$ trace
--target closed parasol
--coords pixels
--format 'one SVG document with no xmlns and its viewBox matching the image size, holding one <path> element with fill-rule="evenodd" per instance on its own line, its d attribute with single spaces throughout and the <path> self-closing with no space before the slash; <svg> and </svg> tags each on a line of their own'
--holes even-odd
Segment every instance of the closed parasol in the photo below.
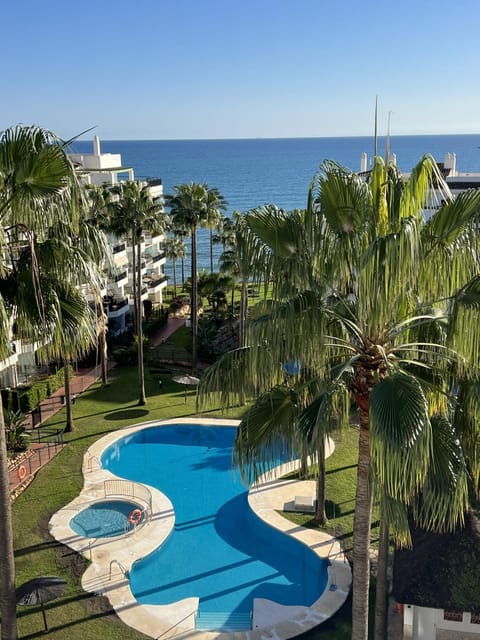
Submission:
<svg viewBox="0 0 480 640">
<path fill-rule="evenodd" d="M 17 604 L 26 606 L 41 605 L 42 613 L 46 632 L 48 629 L 44 607 L 44 603 L 48 602 L 61 596 L 65 591 L 67 584 L 65 580 L 55 576 L 41 576 L 32 579 L 18 587 L 15 592 Z"/>
<path fill-rule="evenodd" d="M 188 374 L 179 375 L 173 376 L 172 381 L 176 382 L 185 386 L 185 404 L 187 400 L 187 386 L 194 386 L 198 385 L 200 381 L 197 377 Z"/>
</svg>

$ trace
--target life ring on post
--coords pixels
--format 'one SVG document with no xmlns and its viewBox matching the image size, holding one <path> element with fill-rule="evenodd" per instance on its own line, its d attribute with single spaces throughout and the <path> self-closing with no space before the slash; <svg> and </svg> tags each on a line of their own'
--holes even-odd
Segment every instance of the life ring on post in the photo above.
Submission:
<svg viewBox="0 0 480 640">
<path fill-rule="evenodd" d="M 142 517 L 143 513 L 141 509 L 137 508 L 133 510 L 132 510 L 128 517 L 128 519 L 129 523 L 135 526 L 139 523 Z"/>
<path fill-rule="evenodd" d="M 22 481 L 24 480 L 27 474 L 27 470 L 25 465 L 21 465 L 18 469 L 18 472 L 17 472 L 19 480 Z"/>
</svg>

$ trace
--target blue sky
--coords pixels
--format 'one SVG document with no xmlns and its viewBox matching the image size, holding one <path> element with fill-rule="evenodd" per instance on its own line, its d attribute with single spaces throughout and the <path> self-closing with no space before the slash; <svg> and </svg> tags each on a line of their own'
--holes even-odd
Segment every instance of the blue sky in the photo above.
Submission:
<svg viewBox="0 0 480 640">
<path fill-rule="evenodd" d="M 4 3 L 2 37 L 0 41 L 2 101 L 0 109 L 0 130 L 18 123 L 44 125 L 66 139 L 94 126 L 102 139 L 144 139 L 347 136 L 372 134 L 375 96 L 379 95 L 379 133 L 386 133 L 389 111 L 393 135 L 480 132 L 480 91 L 479 0 L 404 0 L 397 2 L 370 0 L 116 0 L 82 0 L 15 0 Z"/>
</svg>

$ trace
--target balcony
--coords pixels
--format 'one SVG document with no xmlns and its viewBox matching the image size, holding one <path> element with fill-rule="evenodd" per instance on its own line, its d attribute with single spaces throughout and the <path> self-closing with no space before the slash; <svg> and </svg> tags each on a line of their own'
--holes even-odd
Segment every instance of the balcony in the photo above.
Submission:
<svg viewBox="0 0 480 640">
<path fill-rule="evenodd" d="M 127 278 L 127 270 L 125 270 L 120 273 L 116 275 L 115 274 L 114 280 L 117 284 L 120 280 L 123 280 Z"/>
<path fill-rule="evenodd" d="M 112 252 L 113 254 L 117 254 L 122 252 L 126 250 L 126 243 L 124 242 L 117 244 L 112 247 Z"/>
<path fill-rule="evenodd" d="M 127 298 L 119 299 L 112 296 L 106 296 L 103 298 L 103 302 L 104 310 L 108 313 L 116 312 L 126 306 L 128 306 L 129 302 Z"/>
<path fill-rule="evenodd" d="M 151 279 L 148 283 L 149 288 L 155 288 L 164 283 L 169 279 L 166 275 L 162 275 L 155 279 Z"/>
</svg>

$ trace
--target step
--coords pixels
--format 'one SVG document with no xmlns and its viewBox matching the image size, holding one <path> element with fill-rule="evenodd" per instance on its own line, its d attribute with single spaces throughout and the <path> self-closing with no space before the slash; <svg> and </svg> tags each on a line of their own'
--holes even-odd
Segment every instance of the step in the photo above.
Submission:
<svg viewBox="0 0 480 640">
<path fill-rule="evenodd" d="M 204 612 L 196 614 L 196 630 L 207 631 L 215 630 L 221 632 L 229 632 L 249 630 L 251 629 L 251 613 L 219 612 Z"/>
</svg>

